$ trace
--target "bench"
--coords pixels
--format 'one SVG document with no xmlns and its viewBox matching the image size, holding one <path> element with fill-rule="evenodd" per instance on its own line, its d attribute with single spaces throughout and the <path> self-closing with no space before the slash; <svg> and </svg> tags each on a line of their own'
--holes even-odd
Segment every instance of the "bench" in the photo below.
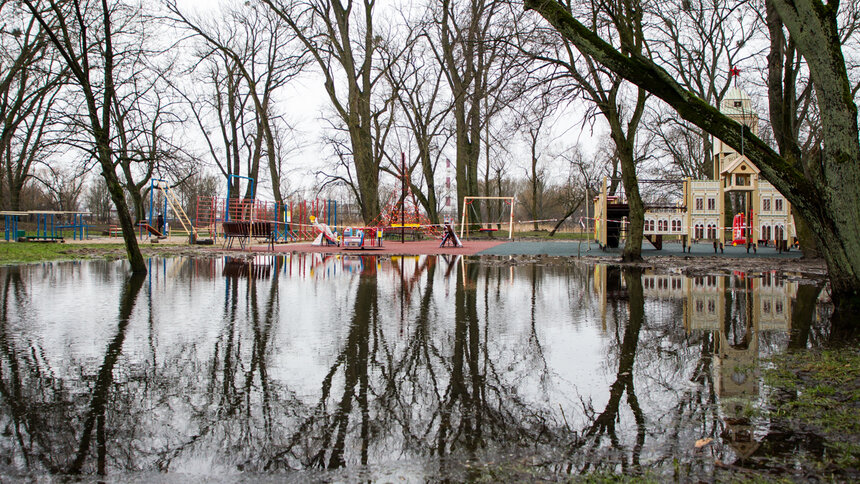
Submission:
<svg viewBox="0 0 860 484">
<path fill-rule="evenodd" d="M 244 250 L 251 237 L 259 237 L 265 239 L 270 250 L 273 250 L 274 240 L 276 236 L 273 222 L 264 222 L 258 221 L 254 222 L 244 221 L 231 221 L 222 223 L 223 234 L 225 238 L 223 248 L 232 248 L 234 241 L 239 240 L 240 248 Z"/>
<path fill-rule="evenodd" d="M 79 234 L 81 240 L 88 239 L 89 237 L 89 229 L 90 225 L 86 224 L 69 224 L 67 225 L 58 225 L 56 229 L 58 233 L 63 234 L 63 231 L 67 229 L 71 229 L 73 233 L 73 240 L 77 240 Z"/>
</svg>

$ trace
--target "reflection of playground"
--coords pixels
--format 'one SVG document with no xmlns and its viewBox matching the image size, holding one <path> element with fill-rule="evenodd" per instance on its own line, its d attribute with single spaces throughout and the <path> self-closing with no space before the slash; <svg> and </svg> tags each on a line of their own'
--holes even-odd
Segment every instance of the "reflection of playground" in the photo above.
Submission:
<svg viewBox="0 0 860 484">
<path fill-rule="evenodd" d="M 272 265 L 260 263 L 256 258 L 252 259 L 225 257 L 223 269 L 223 275 L 227 277 L 252 278 L 256 279 L 261 278 L 268 278 L 271 274 Z"/>
<path fill-rule="evenodd" d="M 684 307 L 684 324 L 687 332 L 700 331 L 712 332 L 715 336 L 714 363 L 712 369 L 716 392 L 720 399 L 725 427 L 722 436 L 742 460 L 751 456 L 761 444 L 754 439 L 752 422 L 748 414 L 749 409 L 759 398 L 760 375 L 758 365 L 761 338 L 765 332 L 787 333 L 791 327 L 791 317 L 792 298 L 797 294 L 797 284 L 786 280 L 773 273 L 766 273 L 759 277 L 746 277 L 741 273 L 731 278 L 712 276 L 689 278 L 685 281 L 687 295 Z"/>
<path fill-rule="evenodd" d="M 751 457 L 761 444 L 754 437 L 754 423 L 749 416 L 749 409 L 760 402 L 758 359 L 765 348 L 761 343 L 772 335 L 789 333 L 792 326 L 792 311 L 798 296 L 798 284 L 774 272 L 751 276 L 742 273 L 689 277 L 678 274 L 646 273 L 642 277 L 643 293 L 646 298 L 677 300 L 682 301 L 684 327 L 687 333 L 709 333 L 714 344 L 710 348 L 711 354 L 702 356 L 712 358 L 714 363 L 711 367 L 714 390 L 719 399 L 723 430 L 721 436 L 741 460 Z M 596 266 L 594 273 L 594 287 L 605 309 L 608 299 L 626 298 L 627 286 L 619 268 Z"/>
<path fill-rule="evenodd" d="M 0 437 L 0 445 L 16 462 L 9 467 L 36 476 L 58 471 L 103 472 L 123 478 L 198 471 L 203 461 L 209 474 L 254 478 L 263 473 L 276 473 L 275 480 L 315 480 L 319 475 L 296 470 L 348 467 L 330 480 L 348 480 L 358 472 L 389 480 L 371 469 L 418 469 L 415 480 L 471 481 L 488 477 L 474 468 L 508 459 L 512 465 L 538 466 L 564 481 L 574 471 L 637 472 L 648 466 L 665 475 L 681 467 L 710 476 L 711 466 L 697 471 L 702 453 L 692 449 L 691 435 L 722 439 L 720 453 L 745 456 L 754 450 L 766 456 L 766 445 L 753 441 L 753 427 L 735 410 L 733 397 L 758 398 L 757 375 L 743 362 L 782 340 L 768 336 L 766 317 L 753 323 L 754 298 L 771 297 L 772 309 L 784 296 L 783 317 L 792 312 L 794 329 L 804 325 L 798 315 L 806 288 L 769 275 L 762 278 L 718 277 L 697 280 L 601 267 L 589 281 L 590 265 L 552 273 L 555 267 L 475 264 L 461 257 L 365 257 L 301 253 L 233 259 L 153 260 L 148 276 L 152 284 L 130 279 L 122 288 L 115 326 L 109 319 L 102 347 L 90 356 L 87 347 L 69 359 L 66 340 L 43 343 L 43 332 L 32 329 L 34 294 L 44 293 L 35 274 L 57 274 L 27 266 L 3 269 L 0 316 L 0 420 L 9 431 Z M 602 336 L 590 310 L 586 326 L 561 325 L 558 333 L 544 331 L 555 315 L 573 320 L 593 303 L 587 281 L 608 296 L 610 329 Z M 589 329 L 600 338 L 596 365 L 589 366 L 588 355 L 572 351 L 565 334 Z M 560 280 L 564 291 L 583 296 L 576 308 L 558 310 L 552 287 Z M 688 339 L 658 305 L 667 306 L 680 322 L 684 309 Z M 710 296 L 719 319 L 696 316 L 698 306 L 707 315 Z M 97 275 L 114 277 L 115 264 L 91 264 L 105 269 Z M 82 341 L 92 340 L 92 324 L 79 328 Z M 755 422 L 757 440 L 764 425 Z M 608 374 L 590 377 L 605 367 Z"/>
<path fill-rule="evenodd" d="M 414 288 L 420 284 L 428 269 L 436 265 L 437 259 L 445 261 L 445 280 L 449 277 L 452 271 L 461 260 L 461 256 L 401 256 L 381 257 L 377 256 L 315 253 L 304 253 L 299 252 L 283 255 L 259 255 L 251 257 L 223 257 L 221 276 L 259 279 L 281 274 L 291 278 L 328 278 L 359 274 L 363 276 L 372 275 L 378 272 L 390 274 L 392 279 L 400 281 L 405 297 L 409 298 Z M 206 271 L 201 273 L 198 264 L 195 260 L 195 275 L 216 274 L 214 259 L 206 264 Z"/>
</svg>

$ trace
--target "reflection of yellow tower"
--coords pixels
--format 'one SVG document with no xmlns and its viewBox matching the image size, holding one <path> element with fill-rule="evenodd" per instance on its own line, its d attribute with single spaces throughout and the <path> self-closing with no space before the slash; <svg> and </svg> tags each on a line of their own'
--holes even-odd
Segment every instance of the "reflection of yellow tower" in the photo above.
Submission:
<svg viewBox="0 0 860 484">
<path fill-rule="evenodd" d="M 687 281 L 688 292 L 684 310 L 685 326 L 688 331 L 713 331 L 716 337 L 713 371 L 716 392 L 719 396 L 726 426 L 724 437 L 741 459 L 752 455 L 760 444 L 754 440 L 752 423 L 747 414 L 747 410 L 759 394 L 759 377 L 758 362 L 760 337 L 763 331 L 786 331 L 790 328 L 791 300 L 797 289 L 796 284 L 780 280 L 773 274 L 766 274 L 759 278 L 740 278 L 741 286 L 733 290 L 726 285 L 728 278 L 713 276 L 692 278 Z M 733 298 L 743 298 L 743 312 L 731 315 L 726 313 L 728 291 L 733 291 Z"/>
<path fill-rule="evenodd" d="M 684 306 L 684 325 L 688 333 L 695 330 L 708 331 L 719 331 L 725 319 L 725 305 L 726 277 L 720 277 L 713 275 L 708 276 L 688 277 L 685 282 L 686 294 L 686 302 Z"/>
<path fill-rule="evenodd" d="M 754 318 L 758 325 L 757 329 L 763 331 L 773 330 L 778 331 L 788 331 L 792 328 L 790 316 L 793 309 L 792 296 L 796 294 L 798 289 L 798 283 L 784 280 L 775 273 L 771 272 L 753 280 L 753 292 L 755 296 Z"/>
<path fill-rule="evenodd" d="M 601 310 L 602 327 L 606 331 L 606 311 L 609 300 L 609 298 L 616 299 L 623 296 L 626 291 L 626 285 L 620 268 L 616 266 L 609 266 L 602 264 L 596 264 L 594 268 L 593 279 L 593 284 L 594 290 L 598 297 Z"/>
</svg>

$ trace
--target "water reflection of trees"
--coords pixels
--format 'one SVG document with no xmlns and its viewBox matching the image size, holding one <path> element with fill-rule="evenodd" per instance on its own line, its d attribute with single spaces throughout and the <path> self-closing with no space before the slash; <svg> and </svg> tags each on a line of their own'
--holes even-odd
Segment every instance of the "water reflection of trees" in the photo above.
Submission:
<svg viewBox="0 0 860 484">
<path fill-rule="evenodd" d="M 625 473 L 640 470 L 640 454 L 645 442 L 646 432 L 646 425 L 644 413 L 639 403 L 634 386 L 634 365 L 637 355 L 637 349 L 644 320 L 644 297 L 640 270 L 631 269 L 624 273 L 627 290 L 628 316 L 620 342 L 617 369 L 614 380 L 609 387 L 609 399 L 604 409 L 598 413 L 592 411 L 590 406 L 585 409 L 591 423 L 579 433 L 583 436 L 575 442 L 571 448 L 571 453 L 578 454 L 574 462 L 578 472 L 587 472 L 594 468 L 607 467 L 612 468 L 619 464 Z M 634 443 L 629 452 L 629 461 L 626 455 L 628 450 L 619 436 L 616 425 L 620 420 L 622 397 L 627 396 L 626 402 L 633 415 L 636 429 Z M 608 440 L 609 446 L 602 446 L 604 439 Z"/>
<path fill-rule="evenodd" d="M 615 327 L 607 329 L 606 351 L 610 374 L 604 388 L 587 390 L 593 395 L 608 395 L 607 403 L 596 409 L 587 400 L 576 415 L 563 415 L 554 397 L 560 395 L 546 353 L 557 343 L 542 340 L 542 296 L 550 276 L 567 278 L 571 308 L 585 309 L 588 270 L 549 268 L 536 264 L 518 268 L 518 284 L 527 284 L 527 299 L 515 302 L 525 320 L 504 337 L 515 337 L 514 352 L 494 340 L 507 322 L 491 320 L 505 315 L 510 267 L 420 261 L 413 272 L 403 271 L 406 324 L 391 324 L 400 314 L 382 291 L 375 259 L 360 276 L 343 279 L 353 290 L 350 315 L 335 352 L 319 384 L 318 399 L 298 394 L 283 375 L 269 369 L 293 355 L 279 353 L 278 327 L 291 324 L 289 308 L 281 308 L 282 283 L 278 270 L 233 270 L 223 273 L 223 305 L 209 309 L 218 336 L 160 350 L 152 310 L 145 315 L 152 360 L 125 360 L 120 357 L 141 283 L 129 279 L 122 289 L 115 332 L 109 337 L 98 372 L 79 381 L 59 379 L 35 342 L 27 342 L 9 322 L 22 319 L 32 301 L 17 269 L 5 269 L 0 324 L 0 395 L 3 405 L 0 417 L 9 437 L 0 438 L 2 449 L 23 463 L 0 464 L 0 468 L 55 472 L 99 472 L 135 470 L 186 471 L 203 462 L 230 470 L 265 472 L 313 468 L 330 468 L 414 458 L 434 462 L 442 469 L 461 459 L 495 459 L 498 452 L 544 453 L 564 449 L 563 455 L 550 454 L 552 472 L 575 473 L 597 469 L 637 472 L 643 464 L 670 465 L 674 457 L 689 455 L 696 437 L 719 438 L 725 429 L 715 385 L 715 356 L 719 335 L 708 331 L 687 335 L 679 322 L 681 301 L 646 302 L 641 272 L 614 272 L 608 312 Z M 806 346 L 827 332 L 811 322 L 816 305 L 799 303 L 819 293 L 800 289 L 792 313 L 792 346 Z M 455 281 L 452 299 L 444 296 L 437 285 L 447 274 Z M 693 458 L 680 464 L 692 469 L 704 469 L 708 464 Z M 534 377 L 539 385 L 524 391 L 523 379 Z M 652 394 L 660 392 L 673 395 L 661 400 Z M 747 321 L 741 316 L 736 321 L 746 329 Z"/>
<path fill-rule="evenodd" d="M 106 416 L 113 388 L 115 366 L 120 356 L 134 305 L 146 276 L 134 275 L 124 283 L 120 297 L 116 331 L 106 349 L 88 397 L 67 388 L 65 382 L 54 377 L 50 363 L 41 358 L 38 346 L 31 342 L 28 348 L 22 348 L 14 332 L 10 331 L 9 323 L 20 317 L 31 303 L 17 267 L 6 271 L 3 289 L 2 311 L 0 315 L 0 348 L 4 368 L 0 391 L 6 406 L 10 409 L 8 427 L 14 427 L 18 448 L 8 455 L 20 454 L 27 470 L 37 465 L 50 472 L 76 474 L 87 471 L 88 458 L 94 452 L 96 457 L 95 471 L 101 474 L 107 473 L 108 445 Z M 75 411 L 83 404 L 86 409 L 82 413 L 83 426 L 79 433 L 74 427 Z"/>
<path fill-rule="evenodd" d="M 417 294 L 417 311 L 411 319 L 405 344 L 398 347 L 380 322 L 376 274 L 364 275 L 359 279 L 353 313 L 346 339 L 336 359 L 323 380 L 321 398 L 285 445 L 265 464 L 264 469 L 321 467 L 336 468 L 349 464 L 367 464 L 372 454 L 378 459 L 393 456 L 435 456 L 445 462 L 450 454 L 466 457 L 490 446 L 527 442 L 530 446 L 545 439 L 547 416 L 525 403 L 488 358 L 486 335 L 479 326 L 475 284 L 458 284 L 455 289 L 452 340 L 444 341 L 439 338 L 434 303 L 435 264 L 420 265 L 425 280 Z M 467 281 L 478 277 L 478 265 L 463 266 Z M 335 380 L 341 383 L 336 391 Z"/>
</svg>

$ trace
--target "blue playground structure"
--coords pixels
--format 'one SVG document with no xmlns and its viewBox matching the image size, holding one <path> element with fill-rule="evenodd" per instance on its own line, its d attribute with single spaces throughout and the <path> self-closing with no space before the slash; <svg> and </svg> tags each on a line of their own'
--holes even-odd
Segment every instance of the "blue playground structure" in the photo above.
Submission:
<svg viewBox="0 0 860 484">
<path fill-rule="evenodd" d="M 83 240 L 89 238 L 89 225 L 85 221 L 84 216 L 90 214 L 89 212 L 71 211 L 46 211 L 34 210 L 32 211 L 14 211 L 0 212 L 3 216 L 5 226 L 4 235 L 5 241 L 17 241 L 22 238 L 29 241 L 62 241 L 66 230 L 71 230 L 73 240 Z M 19 229 L 22 216 L 30 217 L 34 215 L 36 222 L 36 235 L 23 235 Z M 70 216 L 71 220 L 67 223 L 60 223 L 61 216 Z"/>
</svg>

